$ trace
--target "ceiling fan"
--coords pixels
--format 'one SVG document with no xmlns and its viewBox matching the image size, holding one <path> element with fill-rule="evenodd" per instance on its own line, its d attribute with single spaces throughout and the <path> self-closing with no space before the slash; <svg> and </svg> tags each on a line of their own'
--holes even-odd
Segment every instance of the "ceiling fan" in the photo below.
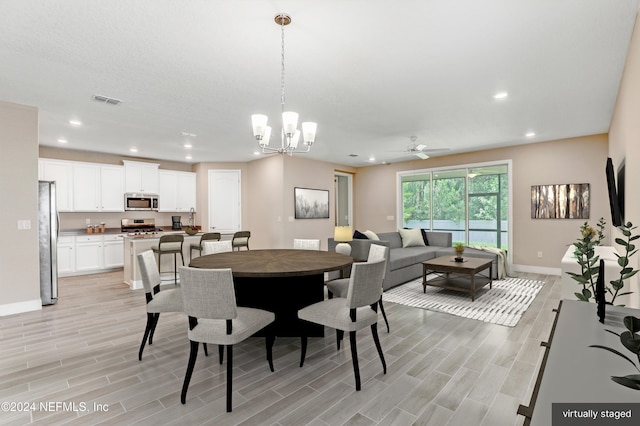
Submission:
<svg viewBox="0 0 640 426">
<path fill-rule="evenodd" d="M 449 148 L 427 149 L 427 145 L 421 144 L 416 144 L 417 136 L 413 135 L 409 137 L 411 144 L 406 150 L 402 151 L 408 153 L 423 159 L 427 159 L 430 156 L 426 153 L 430 153 L 449 150 Z"/>
</svg>

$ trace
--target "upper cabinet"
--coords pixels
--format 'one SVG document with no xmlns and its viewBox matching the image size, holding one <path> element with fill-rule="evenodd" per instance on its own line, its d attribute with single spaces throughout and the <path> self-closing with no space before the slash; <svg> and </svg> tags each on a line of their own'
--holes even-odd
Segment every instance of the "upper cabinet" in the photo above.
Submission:
<svg viewBox="0 0 640 426">
<path fill-rule="evenodd" d="M 159 211 L 166 212 L 187 212 L 196 207 L 196 173 L 165 170 L 159 170 Z"/>
<path fill-rule="evenodd" d="M 158 170 L 159 164 L 123 160 L 125 171 L 125 192 L 157 194 L 159 193 L 159 180 Z"/>
<path fill-rule="evenodd" d="M 73 183 L 74 195 L 74 211 L 87 211 L 120 212 L 124 211 L 124 168 L 121 166 L 114 166 L 89 163 L 75 163 L 73 167 L 74 173 Z"/>
<path fill-rule="evenodd" d="M 39 180 L 52 181 L 56 181 L 56 191 L 57 207 L 59 212 L 73 211 L 73 163 L 61 160 L 39 159 Z"/>
</svg>

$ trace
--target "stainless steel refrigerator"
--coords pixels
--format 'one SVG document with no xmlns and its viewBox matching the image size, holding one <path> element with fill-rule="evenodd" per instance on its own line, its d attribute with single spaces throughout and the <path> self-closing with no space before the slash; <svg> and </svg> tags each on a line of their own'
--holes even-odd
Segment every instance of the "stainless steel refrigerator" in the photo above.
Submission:
<svg viewBox="0 0 640 426">
<path fill-rule="evenodd" d="M 57 269 L 57 240 L 59 227 L 56 200 L 56 189 L 55 182 L 39 181 L 39 235 L 40 269 L 40 288 L 42 305 L 56 304 L 58 297 L 58 293 L 57 282 L 58 278 Z"/>
</svg>

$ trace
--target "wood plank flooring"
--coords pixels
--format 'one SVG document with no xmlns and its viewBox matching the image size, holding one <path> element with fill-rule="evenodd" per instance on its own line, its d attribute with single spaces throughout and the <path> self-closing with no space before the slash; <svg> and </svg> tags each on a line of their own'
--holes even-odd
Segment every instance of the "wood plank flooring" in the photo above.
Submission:
<svg viewBox="0 0 640 426">
<path fill-rule="evenodd" d="M 539 342 L 548 338 L 560 293 L 558 276 L 518 274 L 522 277 L 547 282 L 517 326 L 512 328 L 390 303 L 385 304 L 391 327 L 389 335 L 381 319 L 378 328 L 389 371 L 384 375 L 369 329 L 359 333 L 358 342 L 362 390 L 356 393 L 348 339 L 337 352 L 334 332 L 327 329 L 326 338 L 310 338 L 305 367 L 299 368 L 299 339 L 277 338 L 274 348 L 274 373 L 270 372 L 265 358 L 264 339 L 252 338 L 234 348 L 233 413 L 225 413 L 225 365 L 219 365 L 216 349 L 207 358 L 200 352 L 185 404 L 180 404 L 179 397 L 188 357 L 187 322 L 185 314 L 162 314 L 151 346 L 146 346 L 142 361 L 136 358 L 146 319 L 143 290 L 131 291 L 123 282 L 122 271 L 60 279 L 58 304 L 37 311 L 0 318 L 0 402 L 8 402 L 24 411 L 0 411 L 0 425 L 44 424 L 91 425 L 316 425 L 480 425 L 484 426 L 521 425 L 524 419 L 515 414 L 519 403 L 528 404 L 543 352 Z"/>
</svg>

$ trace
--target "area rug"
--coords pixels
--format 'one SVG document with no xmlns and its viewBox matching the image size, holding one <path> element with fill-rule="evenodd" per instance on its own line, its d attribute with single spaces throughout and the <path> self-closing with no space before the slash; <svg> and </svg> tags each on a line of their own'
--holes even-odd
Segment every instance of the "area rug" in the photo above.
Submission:
<svg viewBox="0 0 640 426">
<path fill-rule="evenodd" d="M 486 286 L 476 292 L 475 301 L 472 302 L 469 293 L 428 286 L 423 294 L 422 278 L 417 279 L 393 288 L 383 293 L 383 301 L 447 313 L 459 316 L 512 327 L 516 325 L 543 286 L 544 282 L 510 277 L 500 280 L 494 280 L 491 289 Z"/>
</svg>

